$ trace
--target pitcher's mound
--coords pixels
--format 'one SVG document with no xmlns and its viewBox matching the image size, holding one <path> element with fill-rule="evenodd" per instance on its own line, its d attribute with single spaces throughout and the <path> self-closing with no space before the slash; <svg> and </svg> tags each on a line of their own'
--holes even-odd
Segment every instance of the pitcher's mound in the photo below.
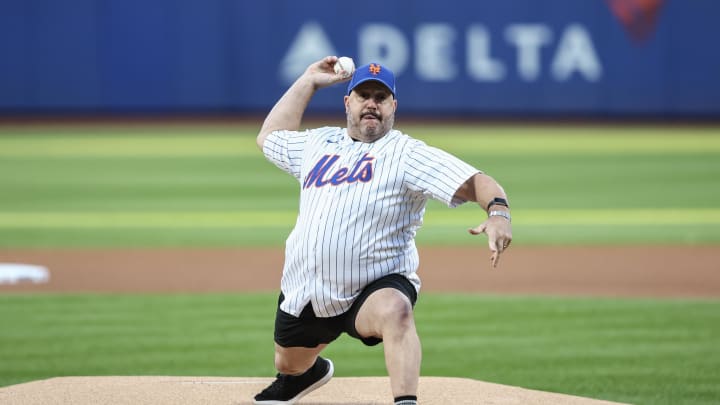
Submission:
<svg viewBox="0 0 720 405">
<path fill-rule="evenodd" d="M 61 377 L 0 388 L 0 403 L 8 405 L 32 405 L 36 404 L 83 405 L 109 404 L 118 405 L 161 405 L 224 404 L 230 405 L 251 404 L 253 396 L 271 382 L 271 378 L 165 377 Z M 580 397 L 532 390 L 462 378 L 422 377 L 420 381 L 419 397 L 424 405 L 442 405 L 515 404 L 519 405 L 538 404 L 558 405 L 571 404 L 602 405 L 614 403 Z M 302 405 L 351 405 L 392 404 L 388 377 L 366 377 L 362 378 L 334 378 L 328 384 L 298 401 Z"/>
</svg>

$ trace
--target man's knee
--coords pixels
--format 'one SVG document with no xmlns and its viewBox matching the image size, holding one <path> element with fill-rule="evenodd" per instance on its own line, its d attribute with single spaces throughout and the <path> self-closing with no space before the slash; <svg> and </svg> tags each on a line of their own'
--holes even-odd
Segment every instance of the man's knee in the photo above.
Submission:
<svg viewBox="0 0 720 405">
<path fill-rule="evenodd" d="M 414 327 L 413 307 L 409 300 L 405 296 L 398 292 L 396 292 L 391 299 L 386 302 L 379 311 L 378 315 L 380 323 L 384 331 L 397 330 L 403 331 Z"/>
<path fill-rule="evenodd" d="M 405 323 L 413 321 L 413 308 L 409 301 L 402 295 L 402 299 L 398 299 L 393 302 L 390 307 L 390 311 L 389 316 L 399 323 Z"/>
<path fill-rule="evenodd" d="M 384 339 L 392 335 L 402 334 L 406 331 L 414 329 L 413 307 L 410 299 L 401 292 L 395 289 L 389 288 L 374 291 L 363 304 L 355 320 L 355 327 L 360 336 L 367 337 L 375 337 Z"/>
</svg>

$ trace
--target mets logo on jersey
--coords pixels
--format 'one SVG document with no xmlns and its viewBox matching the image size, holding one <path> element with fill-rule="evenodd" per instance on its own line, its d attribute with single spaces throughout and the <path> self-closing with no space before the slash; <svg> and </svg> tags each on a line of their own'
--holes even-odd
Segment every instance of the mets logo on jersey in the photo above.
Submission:
<svg viewBox="0 0 720 405">
<path fill-rule="evenodd" d="M 322 187 L 329 184 L 335 186 L 345 183 L 350 184 L 358 182 L 369 182 L 373 176 L 373 164 L 375 158 L 366 153 L 361 159 L 354 164 L 352 168 L 346 167 L 340 167 L 333 171 L 330 170 L 340 157 L 337 155 L 324 155 L 315 165 L 304 180 L 303 187 L 305 189 L 312 187 Z"/>
</svg>

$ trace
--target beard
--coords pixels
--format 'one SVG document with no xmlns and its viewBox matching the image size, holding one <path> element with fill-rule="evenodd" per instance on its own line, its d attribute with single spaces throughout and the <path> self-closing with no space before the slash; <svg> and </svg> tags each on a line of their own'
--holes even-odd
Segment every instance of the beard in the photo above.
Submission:
<svg viewBox="0 0 720 405">
<path fill-rule="evenodd" d="M 381 138 L 391 130 L 394 123 L 394 113 L 384 118 L 376 112 L 364 112 L 354 117 L 351 112 L 347 112 L 348 131 L 351 137 L 366 142 L 373 142 Z M 367 119 L 367 117 L 372 117 L 375 119 Z"/>
</svg>

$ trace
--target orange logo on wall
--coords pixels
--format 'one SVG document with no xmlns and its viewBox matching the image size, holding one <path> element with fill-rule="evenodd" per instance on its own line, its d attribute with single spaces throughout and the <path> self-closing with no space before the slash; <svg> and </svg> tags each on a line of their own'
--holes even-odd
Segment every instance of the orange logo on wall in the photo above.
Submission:
<svg viewBox="0 0 720 405">
<path fill-rule="evenodd" d="M 382 66 L 371 63 L 369 66 L 369 72 L 373 75 L 378 75 L 381 70 L 381 67 Z"/>
<path fill-rule="evenodd" d="M 657 18 L 659 11 L 663 4 L 664 0 L 606 0 L 612 12 L 620 21 L 632 39 L 638 42 L 646 41 L 654 32 Z"/>
</svg>

